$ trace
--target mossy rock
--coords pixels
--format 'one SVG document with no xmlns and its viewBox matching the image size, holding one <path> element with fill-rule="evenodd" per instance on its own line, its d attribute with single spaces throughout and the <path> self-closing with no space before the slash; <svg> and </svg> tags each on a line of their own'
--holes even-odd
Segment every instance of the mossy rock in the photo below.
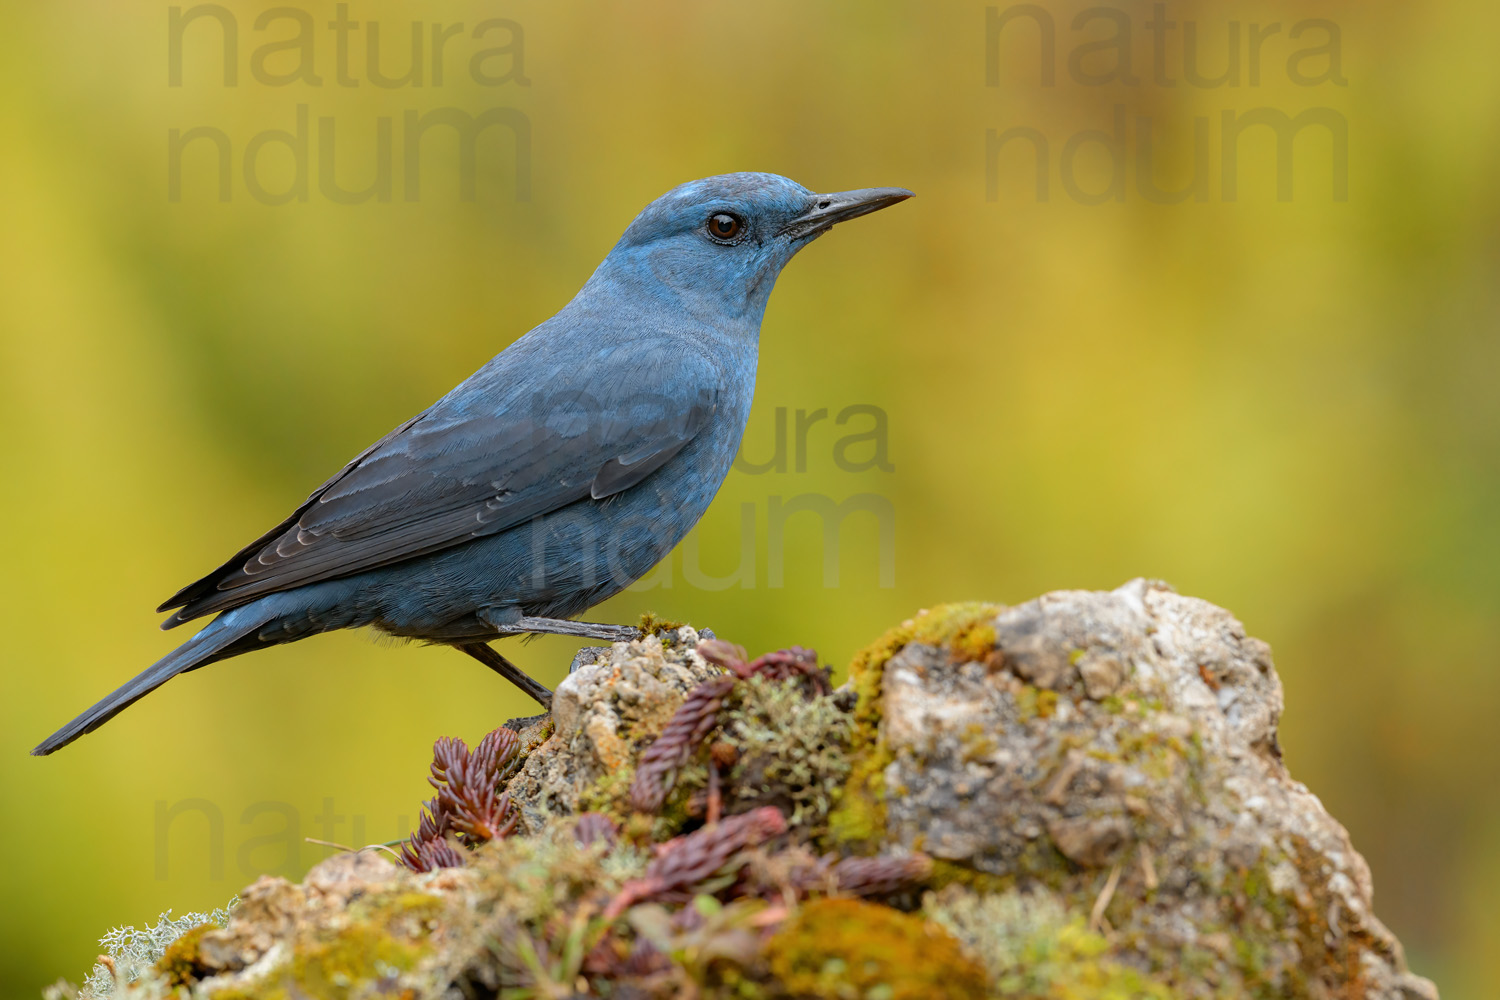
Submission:
<svg viewBox="0 0 1500 1000">
<path fill-rule="evenodd" d="M 202 963 L 199 948 L 203 934 L 217 928 L 215 924 L 202 924 L 191 929 L 169 945 L 155 965 L 155 969 L 171 987 L 189 986 L 199 980 L 208 971 Z"/>
<path fill-rule="evenodd" d="M 982 1000 L 986 995 L 985 974 L 947 931 L 923 917 L 852 899 L 828 899 L 811 902 L 799 910 L 767 943 L 765 955 L 777 988 L 787 996 L 815 1000 L 929 1000 L 940 997 L 952 1000 Z"/>
<path fill-rule="evenodd" d="M 993 655 L 997 636 L 992 622 L 1003 606 L 982 602 L 962 602 L 929 608 L 891 629 L 855 655 L 849 667 L 848 682 L 858 699 L 855 710 L 855 731 L 850 752 L 850 772 L 838 805 L 829 818 L 831 844 L 854 850 L 872 850 L 885 839 L 886 826 L 884 772 L 893 759 L 880 737 L 882 680 L 887 662 L 910 642 L 949 648 L 956 659 L 983 660 Z"/>
<path fill-rule="evenodd" d="M 1437 999 L 1431 984 L 1407 972 L 1398 944 L 1373 916 L 1369 875 L 1339 824 L 1285 770 L 1274 735 L 1283 697 L 1268 651 L 1224 611 L 1139 580 L 1111 593 L 1062 592 L 1014 607 L 972 602 L 931 608 L 900 624 L 856 656 L 843 691 L 761 675 L 732 684 L 679 749 L 664 802 L 643 812 L 630 790 L 644 754 L 695 686 L 726 677 L 686 628 L 615 645 L 560 684 L 553 718 L 523 726 L 527 753 L 519 772 L 498 781 L 524 814 L 516 834 L 463 855 L 464 867 L 414 875 L 368 854 L 328 859 L 301 886 L 266 878 L 249 888 L 229 927 L 196 929 L 147 959 L 147 974 L 130 996 L 278 1000 L 294 997 L 465 996 L 880 1000 L 995 997 L 1028 1000 Z M 776 833 L 733 841 L 735 820 L 773 818 Z M 577 815 L 598 811 L 586 838 Z"/>
</svg>

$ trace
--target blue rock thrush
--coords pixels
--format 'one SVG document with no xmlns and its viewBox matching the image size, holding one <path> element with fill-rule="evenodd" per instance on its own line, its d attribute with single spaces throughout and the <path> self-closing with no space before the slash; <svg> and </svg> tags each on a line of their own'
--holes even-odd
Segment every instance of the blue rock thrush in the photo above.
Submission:
<svg viewBox="0 0 1500 1000">
<path fill-rule="evenodd" d="M 549 707 L 551 694 L 487 644 L 503 636 L 545 632 L 603 639 L 633 638 L 636 629 L 566 620 L 621 591 L 665 557 L 703 515 L 732 465 L 751 409 L 761 322 L 775 279 L 795 253 L 834 225 L 911 197 L 905 189 L 883 188 L 819 195 L 777 174 L 739 173 L 692 181 L 669 192 L 642 211 L 574 299 L 430 407 L 369 447 L 278 525 L 162 605 L 166 629 L 217 612 L 196 635 L 42 742 L 32 754 L 47 755 L 97 727 L 177 674 L 250 651 L 336 629 L 370 626 L 387 634 L 455 646 L 494 669 Z"/>
</svg>

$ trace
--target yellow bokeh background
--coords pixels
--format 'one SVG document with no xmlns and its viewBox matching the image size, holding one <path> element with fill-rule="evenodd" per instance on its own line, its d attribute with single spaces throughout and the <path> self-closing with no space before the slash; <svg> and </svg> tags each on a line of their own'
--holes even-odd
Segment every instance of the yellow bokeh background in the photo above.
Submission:
<svg viewBox="0 0 1500 1000">
<path fill-rule="evenodd" d="M 366 29 L 351 36 L 353 87 L 335 79 L 334 4 L 308 3 L 320 86 L 255 80 L 252 53 L 296 30 L 286 17 L 256 30 L 264 5 L 226 4 L 238 32 L 236 85 L 224 86 L 216 21 L 185 29 L 181 86 L 169 86 L 169 5 L 62 1 L 8 6 L 0 39 L 0 461 L 0 609 L 5 695 L 0 701 L 0 992 L 26 997 L 57 976 L 82 977 L 107 927 L 220 904 L 263 871 L 297 875 L 327 853 L 296 836 L 365 842 L 403 836 L 414 818 L 433 738 L 478 735 L 529 705 L 464 656 L 337 633 L 184 676 L 54 758 L 27 758 L 36 741 L 185 637 L 157 632 L 154 605 L 274 523 L 333 470 L 566 302 L 643 204 L 680 180 L 731 170 L 775 170 L 818 190 L 902 184 L 917 200 L 834 231 L 790 265 L 767 311 L 748 458 L 773 455 L 777 409 L 831 412 L 807 431 L 804 471 L 731 474 L 685 560 L 593 613 L 624 622 L 649 609 L 711 627 L 754 650 L 812 644 L 833 664 L 918 607 L 964 597 L 1017 603 L 1051 588 L 1108 588 L 1145 574 L 1228 607 L 1274 648 L 1288 699 L 1282 735 L 1290 767 L 1348 827 L 1374 870 L 1378 910 L 1449 999 L 1500 996 L 1500 726 L 1500 337 L 1500 185 L 1499 7 L 1477 1 L 1170 3 L 1165 65 L 1176 85 L 1156 81 L 1150 3 L 1122 2 L 1137 81 L 1090 82 L 1118 53 L 1076 51 L 1115 30 L 1105 19 L 1071 26 L 1084 5 L 1044 4 L 1055 28 L 1055 80 L 1046 84 L 1035 19 L 1008 24 L 990 46 L 984 2 L 927 2 L 352 2 L 347 17 L 381 25 L 387 74 L 405 70 L 411 26 L 507 19 L 519 26 L 520 81 L 476 83 L 466 60 L 515 31 L 451 38 L 441 86 L 379 87 L 365 74 Z M 405 112 L 518 110 L 530 127 L 530 198 L 518 199 L 515 143 L 502 127 L 478 140 L 475 200 L 462 200 L 452 139 L 432 136 L 419 199 L 403 197 Z M 810 493 L 837 501 L 872 493 L 890 504 L 895 574 L 883 587 L 875 515 L 852 513 L 839 532 L 836 586 L 825 581 L 823 532 L 811 514 L 788 520 L 781 585 L 772 586 L 769 509 Z M 247 190 L 242 155 L 256 133 L 295 129 L 300 104 L 309 113 L 309 198 L 270 206 Z M 1297 135 L 1282 201 L 1274 134 L 1261 127 L 1240 137 L 1235 199 L 1224 193 L 1223 118 L 1264 108 L 1293 116 L 1316 108 L 1347 127 L 1347 165 L 1321 126 Z M 1068 139 L 1112 126 L 1117 106 L 1126 117 L 1124 198 L 1084 205 L 1062 185 Z M 394 198 L 338 205 L 320 188 L 319 118 L 335 124 L 339 183 L 357 189 L 375 177 L 377 121 L 392 120 Z M 859 404 L 886 414 L 890 470 L 840 465 L 833 415 Z M 218 128 L 232 143 L 231 199 L 220 202 L 210 141 L 188 147 L 178 201 L 168 200 L 169 130 Z M 1145 118 L 1157 184 L 1180 189 L 1201 169 L 1206 198 L 1161 205 L 1139 185 Z M 1183 78 L 1187 24 L 1205 77 L 1225 71 L 1230 33 L 1238 31 L 1241 82 L 1208 88 Z M 511 651 L 546 684 L 562 677 L 571 644 L 547 639 Z M 1033 127 L 1048 141 L 1046 197 L 1024 141 L 989 156 L 987 134 Z M 1071 162 L 1083 190 L 1103 191 L 1113 166 L 1101 142 L 1083 142 Z M 1289 71 L 1287 59 L 1329 37 L 1309 20 L 1336 26 L 1339 83 L 1325 54 Z M 267 190 L 293 181 L 290 154 L 270 145 L 257 163 Z M 1255 85 L 1248 77 L 1249 26 L 1271 24 Z M 744 505 L 752 511 L 754 566 L 740 564 Z M 297 60 L 283 51 L 264 66 L 285 73 Z"/>
</svg>

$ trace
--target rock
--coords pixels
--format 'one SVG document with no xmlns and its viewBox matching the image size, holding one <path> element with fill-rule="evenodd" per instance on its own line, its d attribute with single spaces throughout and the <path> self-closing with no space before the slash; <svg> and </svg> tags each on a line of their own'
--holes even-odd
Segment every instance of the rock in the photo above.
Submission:
<svg viewBox="0 0 1500 1000">
<path fill-rule="evenodd" d="M 695 652 L 699 634 L 687 626 L 672 633 L 582 651 L 591 655 L 574 657 L 572 672 L 558 686 L 553 699 L 553 727 L 550 736 L 528 756 L 522 770 L 509 786 L 512 799 L 521 810 L 522 823 L 526 831 L 537 832 L 550 817 L 580 812 L 580 798 L 609 775 L 628 775 L 632 748 L 625 730 L 641 734 L 658 732 L 694 686 L 723 672 Z"/>
<path fill-rule="evenodd" d="M 333 857 L 297 884 L 265 877 L 247 889 L 223 928 L 197 928 L 129 994 L 153 1000 L 183 986 L 195 997 L 388 996 L 601 995 L 643 997 L 932 996 L 939 980 L 956 996 L 1114 996 L 1178 1000 L 1240 996 L 1437 1000 L 1433 984 L 1407 971 L 1399 943 L 1373 914 L 1371 875 L 1341 827 L 1285 768 L 1275 734 L 1283 697 L 1269 651 L 1224 610 L 1139 579 L 1109 593 L 1057 592 L 1013 608 L 979 604 L 934 607 L 901 624 L 855 658 L 846 687 L 832 694 L 814 655 L 797 648 L 751 661 L 725 642 L 701 648 L 691 627 L 579 652 L 548 717 L 509 722 L 524 758 L 502 785 L 519 818 L 514 833 L 468 852 L 451 840 L 453 867 L 415 875 L 373 851 Z M 654 792 L 632 793 L 638 770 Z"/>
<path fill-rule="evenodd" d="M 281 878 L 263 876 L 243 892 L 227 927 L 207 932 L 199 940 L 200 963 L 211 972 L 236 971 L 253 965 L 279 942 L 292 934 L 302 915 L 307 896 L 303 889 Z"/>
<path fill-rule="evenodd" d="M 1080 867 L 1097 868 L 1113 863 L 1132 838 L 1132 827 L 1124 817 L 1111 815 L 1097 816 L 1084 816 L 1075 817 L 1058 817 L 1048 821 L 1046 830 L 1054 845 L 1062 855 Z"/>
<path fill-rule="evenodd" d="M 1138 959 L 1150 965 L 1199 949 L 1220 928 L 1257 949 L 1255 978 L 1289 992 L 1293 983 L 1341 983 L 1344 969 L 1357 969 L 1366 997 L 1435 996 L 1430 984 L 1407 973 L 1398 942 L 1373 914 L 1371 874 L 1344 830 L 1284 767 L 1275 733 L 1284 697 L 1267 648 L 1222 608 L 1175 593 L 1163 584 L 1138 580 L 1110 593 L 1058 592 L 1000 612 L 987 622 L 995 637 L 994 651 L 912 642 L 889 659 L 882 675 L 881 730 L 890 762 L 884 769 L 888 837 L 897 843 L 1029 887 L 1044 888 L 1085 913 L 1110 885 L 1094 923 L 1138 943 Z M 1223 982 L 1244 974 L 1209 944 Z"/>
<path fill-rule="evenodd" d="M 386 857 L 370 850 L 336 855 L 311 868 L 301 885 L 294 885 L 282 878 L 264 876 L 244 891 L 225 928 L 206 931 L 198 941 L 198 964 L 212 972 L 237 971 L 257 964 L 280 942 L 296 937 L 307 923 L 339 914 L 355 899 L 375 893 L 400 881 L 406 873 Z"/>
<path fill-rule="evenodd" d="M 375 851 L 358 851 L 333 856 L 313 867 L 307 874 L 303 883 L 304 889 L 324 907 L 343 905 L 359 894 L 369 891 L 371 887 L 383 885 L 396 880 L 401 871 L 388 856 Z"/>
</svg>

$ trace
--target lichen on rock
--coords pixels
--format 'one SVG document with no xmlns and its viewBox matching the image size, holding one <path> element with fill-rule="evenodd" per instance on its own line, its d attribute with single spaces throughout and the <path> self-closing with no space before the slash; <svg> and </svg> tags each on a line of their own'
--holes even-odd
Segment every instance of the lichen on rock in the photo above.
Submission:
<svg viewBox="0 0 1500 1000">
<path fill-rule="evenodd" d="M 237 902 L 235 898 L 224 907 L 208 913 L 190 912 L 174 918 L 171 910 L 161 914 L 156 922 L 141 928 L 129 926 L 111 928 L 98 942 L 104 951 L 79 990 L 74 990 L 64 982 L 48 989 L 49 994 L 63 995 L 74 993 L 83 1000 L 97 1000 L 110 995 L 117 986 L 141 980 L 161 985 L 163 989 L 176 985 L 188 971 L 183 966 L 191 942 L 195 942 L 208 930 L 224 926 Z"/>
<path fill-rule="evenodd" d="M 270 997 L 826 997 L 1267 998 L 1433 1000 L 1435 988 L 1406 969 L 1399 944 L 1373 914 L 1371 876 L 1342 828 L 1286 770 L 1275 735 L 1283 697 L 1268 649 L 1222 609 L 1139 579 L 1109 593 L 1058 592 L 1015 607 L 975 603 L 931 608 L 894 628 L 855 659 L 845 688 L 833 691 L 812 652 L 798 648 L 752 660 L 726 643 L 701 644 L 692 628 L 660 628 L 635 641 L 581 652 L 546 718 L 518 722 L 520 766 L 494 778 L 519 815 L 513 832 L 455 842 L 437 871 L 410 872 L 376 851 L 336 856 L 297 884 L 267 877 L 248 888 L 224 927 L 197 928 L 114 984 L 117 996 Z"/>
<path fill-rule="evenodd" d="M 881 676 L 879 738 L 889 762 L 884 769 L 886 834 L 894 843 L 933 855 L 955 881 L 1025 892 L 1046 889 L 1105 936 L 1114 959 L 1151 974 L 1186 996 L 1245 993 L 1281 997 L 1318 997 L 1355 989 L 1365 996 L 1428 996 L 1431 985 L 1406 973 L 1398 943 L 1373 914 L 1371 877 L 1344 830 L 1285 768 L 1275 734 L 1284 699 L 1268 648 L 1221 608 L 1139 579 L 1111 593 L 1058 592 L 994 614 L 992 644 L 909 641 L 886 660 Z M 1192 973 L 1183 968 L 1183 955 L 1195 956 Z"/>
<path fill-rule="evenodd" d="M 685 626 L 671 633 L 650 634 L 639 640 L 599 650 L 597 659 L 578 664 L 554 692 L 551 736 L 529 755 L 509 787 L 513 803 L 520 809 L 524 831 L 534 833 L 551 818 L 603 807 L 619 808 L 642 745 L 660 732 L 691 688 L 723 673 L 697 653 L 698 632 Z"/>
</svg>

